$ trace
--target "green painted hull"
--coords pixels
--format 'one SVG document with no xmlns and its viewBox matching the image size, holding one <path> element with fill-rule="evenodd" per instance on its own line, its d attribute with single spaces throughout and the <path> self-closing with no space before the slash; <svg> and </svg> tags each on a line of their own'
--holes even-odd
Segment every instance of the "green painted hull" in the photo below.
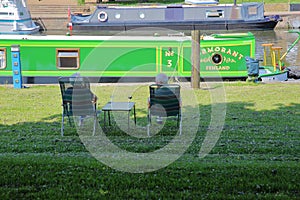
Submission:
<svg viewBox="0 0 300 200">
<path fill-rule="evenodd" d="M 0 50 L 5 53 L 5 64 L 0 70 L 0 77 L 12 77 L 11 45 L 20 45 L 22 75 L 28 77 L 48 77 L 67 76 L 77 72 L 90 77 L 153 77 L 158 73 L 163 72 L 171 76 L 186 77 L 191 77 L 191 44 L 192 42 L 190 37 L 134 37 L 130 36 L 124 37 L 64 36 L 40 36 L 6 37 L 2 36 L 0 39 Z M 234 34 L 214 35 L 200 39 L 200 75 L 202 78 L 217 77 L 227 78 L 243 77 L 247 77 L 247 71 L 245 59 L 246 56 L 255 57 L 255 39 L 252 33 L 245 33 L 241 34 Z M 59 67 L 61 61 L 60 54 L 63 55 L 70 50 L 74 53 L 77 60 L 76 66 L 66 67 Z M 213 55 L 220 59 L 214 60 Z"/>
</svg>

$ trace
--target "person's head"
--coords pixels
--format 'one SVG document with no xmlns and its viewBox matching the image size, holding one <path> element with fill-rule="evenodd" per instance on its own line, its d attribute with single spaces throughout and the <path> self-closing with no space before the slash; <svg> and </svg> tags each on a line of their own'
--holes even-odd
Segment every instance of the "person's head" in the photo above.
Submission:
<svg viewBox="0 0 300 200">
<path fill-rule="evenodd" d="M 81 79 L 80 74 L 79 73 L 75 73 L 71 75 L 70 80 L 71 85 L 74 86 L 75 82 Z"/>
<path fill-rule="evenodd" d="M 167 84 L 168 82 L 168 78 L 166 74 L 162 73 L 161 73 L 157 75 L 155 80 L 156 84 Z"/>
</svg>

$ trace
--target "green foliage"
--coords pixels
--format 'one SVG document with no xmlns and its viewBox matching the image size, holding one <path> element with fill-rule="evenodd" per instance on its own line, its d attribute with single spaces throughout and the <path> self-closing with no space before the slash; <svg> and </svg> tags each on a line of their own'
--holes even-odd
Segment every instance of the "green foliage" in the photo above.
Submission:
<svg viewBox="0 0 300 200">
<path fill-rule="evenodd" d="M 78 5 L 81 5 L 85 4 L 85 0 L 78 0 Z"/>
<path fill-rule="evenodd" d="M 300 105 L 299 100 L 300 88 L 298 83 L 257 84 L 241 82 L 225 83 L 226 101 L 226 115 L 225 122 L 221 136 L 214 148 L 205 158 L 199 158 L 198 154 L 208 129 L 212 106 L 210 93 L 218 87 L 209 87 L 203 84 L 202 89 L 193 91 L 197 97 L 200 110 L 201 119 L 197 134 L 192 144 L 182 157 L 167 167 L 150 173 L 134 174 L 117 171 L 96 160 L 87 150 L 78 136 L 75 129 L 66 124 L 65 137 L 60 137 L 61 109 L 61 97 L 58 85 L 52 86 L 35 86 L 25 89 L 14 89 L 9 86 L 0 86 L 0 154 L 0 199 L 154 199 L 300 199 L 300 193 L 300 165 L 300 141 L 299 137 Z M 160 133 L 150 138 L 137 138 L 129 136 L 114 124 L 106 130 L 107 137 L 116 145 L 131 152 L 151 152 L 164 146 L 174 137 L 173 128 L 166 128 L 164 134 Z M 147 107 L 146 102 L 148 91 L 147 86 L 142 86 L 132 95 L 137 107 L 138 125 L 145 124 Z M 100 108 L 108 101 L 115 86 L 99 85 L 92 85 L 92 90 L 98 95 Z M 103 116 L 100 117 L 101 123 L 103 126 Z"/>
</svg>

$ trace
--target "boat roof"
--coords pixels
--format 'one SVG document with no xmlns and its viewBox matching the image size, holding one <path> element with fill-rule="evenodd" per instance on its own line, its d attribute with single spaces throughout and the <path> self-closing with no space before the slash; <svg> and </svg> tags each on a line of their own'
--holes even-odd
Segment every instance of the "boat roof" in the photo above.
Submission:
<svg viewBox="0 0 300 200">
<path fill-rule="evenodd" d="M 186 38 L 187 41 L 191 37 L 187 36 L 178 36 L 174 37 L 166 36 L 97 36 L 77 35 L 70 36 L 64 35 L 0 35 L 0 40 L 50 40 L 80 40 L 84 41 L 95 40 L 143 40 L 153 38 L 153 39 L 162 40 L 169 40 L 182 39 Z"/>
<path fill-rule="evenodd" d="M 190 4 L 218 4 L 219 2 L 219 0 L 185 0 L 185 3 Z"/>
<path fill-rule="evenodd" d="M 97 5 L 96 8 L 99 9 L 132 9 L 151 8 L 184 8 L 201 7 L 205 7 L 207 6 L 216 8 L 224 6 L 228 6 L 232 7 L 234 5 L 233 3 L 230 3 L 226 4 L 220 4 L 216 5 L 204 4 L 167 4 L 169 5 L 161 4 L 152 4 L 146 5 L 148 4 L 142 5 Z M 240 6 L 244 4 L 251 4 L 249 3 L 244 3 L 242 4 L 234 4 L 237 6 Z M 257 3 L 250 3 L 253 4 L 259 4 Z"/>
</svg>

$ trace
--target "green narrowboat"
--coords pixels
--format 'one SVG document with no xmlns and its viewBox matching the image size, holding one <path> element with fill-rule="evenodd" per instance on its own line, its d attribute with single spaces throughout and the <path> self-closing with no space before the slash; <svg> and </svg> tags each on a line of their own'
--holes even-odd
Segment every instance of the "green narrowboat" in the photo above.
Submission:
<svg viewBox="0 0 300 200">
<path fill-rule="evenodd" d="M 192 41 L 191 37 L 185 36 L 67 36 L 49 35 L 45 36 L 23 35 L 18 36 L 4 35 L 0 35 L 0 77 L 2 82 L 11 80 L 13 73 L 12 52 L 11 50 L 12 46 L 19 45 L 20 61 L 23 77 L 32 78 L 56 78 L 62 76 L 68 76 L 77 72 L 85 76 L 102 78 L 103 77 L 153 77 L 162 72 L 174 77 L 191 77 L 191 65 Z M 249 32 L 248 33 L 220 34 L 215 34 L 207 36 L 201 36 L 200 41 L 200 78 L 247 78 L 246 56 L 255 57 L 255 38 L 253 34 Z"/>
</svg>

